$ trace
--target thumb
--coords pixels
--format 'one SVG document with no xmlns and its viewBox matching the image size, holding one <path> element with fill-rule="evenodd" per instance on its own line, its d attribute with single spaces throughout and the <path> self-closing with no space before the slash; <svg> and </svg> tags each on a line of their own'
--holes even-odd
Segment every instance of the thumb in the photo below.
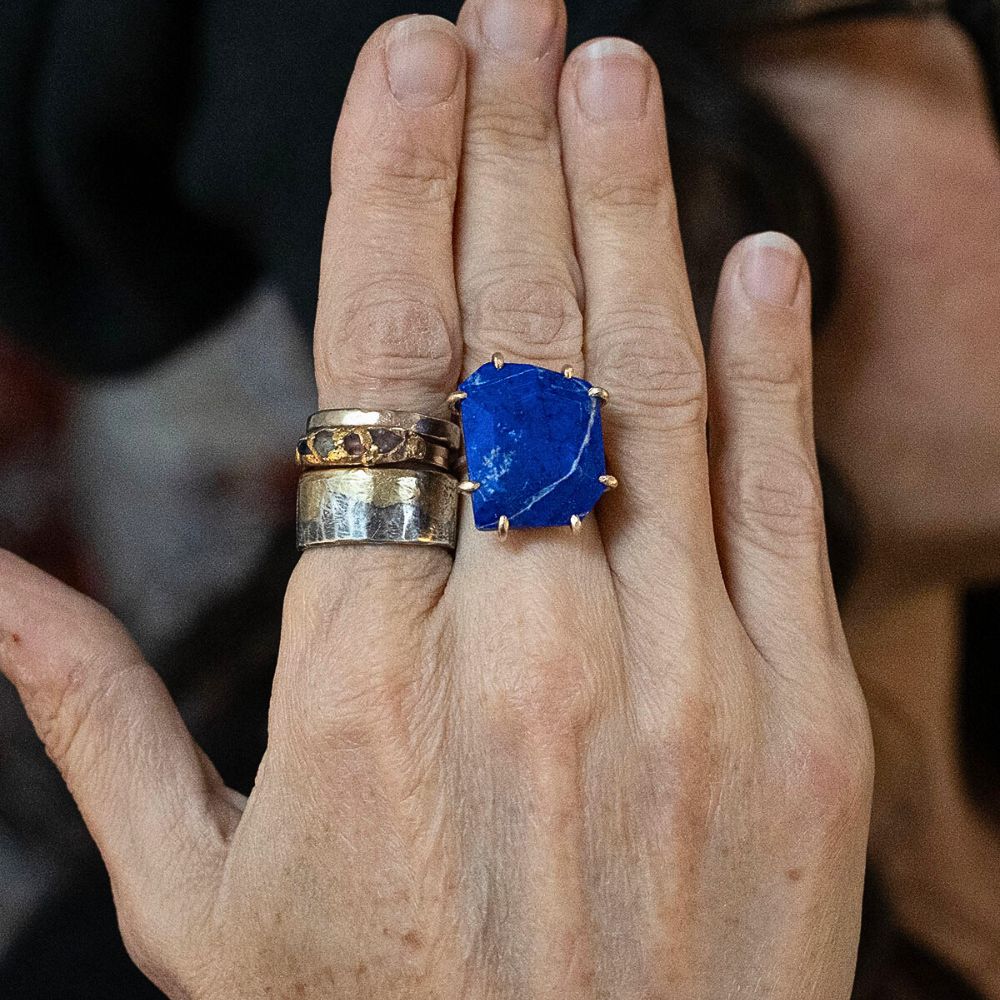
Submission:
<svg viewBox="0 0 1000 1000">
<path fill-rule="evenodd" d="M 190 735 L 164 685 L 117 620 L 102 607 L 11 554 L 0 549 L 0 670 L 14 685 L 47 752 L 61 772 L 104 859 L 110 875 L 120 918 L 150 898 L 188 896 L 220 869 L 227 842 L 241 815 L 218 775 Z"/>
</svg>

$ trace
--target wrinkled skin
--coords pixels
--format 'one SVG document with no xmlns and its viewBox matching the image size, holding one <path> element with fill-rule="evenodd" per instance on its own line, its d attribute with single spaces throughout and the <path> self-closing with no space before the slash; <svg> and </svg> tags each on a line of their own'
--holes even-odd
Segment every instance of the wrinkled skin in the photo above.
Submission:
<svg viewBox="0 0 1000 1000">
<path fill-rule="evenodd" d="M 870 727 L 838 619 L 827 563 L 812 433 L 808 272 L 792 241 L 770 234 L 738 245 L 723 272 L 708 363 L 701 353 L 677 229 L 659 84 L 647 56 L 622 42 L 601 42 L 563 59 L 563 5 L 470 0 L 455 27 L 434 17 L 390 22 L 362 50 L 336 136 L 316 344 L 319 405 L 442 410 L 459 377 L 501 350 L 509 360 L 576 368 L 612 393 L 605 415 L 611 470 L 623 480 L 576 537 L 563 528 L 498 537 L 475 532 L 466 516 L 455 561 L 441 551 L 354 548 L 307 551 L 290 580 L 270 714 L 268 749 L 249 800 L 227 789 L 189 736 L 159 680 L 108 613 L 9 555 L 0 556 L 0 660 L 73 792 L 108 865 L 125 942 L 138 965 L 172 998 L 496 998 L 848 998 L 853 975 L 871 788 Z"/>
</svg>

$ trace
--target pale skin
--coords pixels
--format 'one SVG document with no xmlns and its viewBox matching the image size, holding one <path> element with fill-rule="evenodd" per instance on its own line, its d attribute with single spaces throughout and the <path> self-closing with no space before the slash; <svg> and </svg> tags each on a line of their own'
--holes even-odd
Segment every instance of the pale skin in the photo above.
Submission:
<svg viewBox="0 0 1000 1000">
<path fill-rule="evenodd" d="M 622 480 L 576 536 L 567 528 L 512 534 L 505 543 L 464 521 L 458 551 L 356 548 L 308 550 L 290 579 L 269 719 L 269 745 L 249 800 L 227 789 L 189 735 L 157 676 L 107 612 L 10 555 L 0 554 L 0 660 L 75 797 L 110 872 L 123 937 L 136 964 L 171 997 L 492 998 L 848 998 L 853 980 L 872 777 L 869 720 L 838 617 L 827 561 L 812 429 L 808 270 L 793 242 L 769 233 L 735 247 L 722 275 L 709 358 L 703 358 L 682 258 L 657 72 L 640 48 L 605 39 L 564 58 L 565 12 L 561 3 L 521 5 L 506 27 L 500 0 L 469 0 L 456 27 L 435 17 L 400 19 L 380 28 L 361 53 L 334 142 L 315 354 L 319 405 L 440 411 L 459 378 L 500 350 L 510 360 L 575 369 L 611 392 L 604 416 L 611 471 Z"/>
</svg>

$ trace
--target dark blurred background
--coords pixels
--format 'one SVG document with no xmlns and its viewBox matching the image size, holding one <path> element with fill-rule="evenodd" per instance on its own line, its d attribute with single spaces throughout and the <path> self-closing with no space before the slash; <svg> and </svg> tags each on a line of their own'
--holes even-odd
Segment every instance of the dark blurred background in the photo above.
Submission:
<svg viewBox="0 0 1000 1000">
<path fill-rule="evenodd" d="M 383 19 L 414 11 L 456 16 L 458 3 L 189 0 L 20 0 L 0 6 L 0 543 L 108 605 L 124 621 L 179 700 L 185 717 L 229 784 L 248 792 L 261 753 L 283 586 L 295 559 L 291 536 L 294 472 L 288 453 L 314 403 L 309 340 L 314 312 L 332 133 L 356 52 Z M 664 73 L 683 224 L 700 319 L 706 319 L 722 256 L 742 234 L 766 228 L 786 230 L 804 245 L 816 278 L 819 326 L 837 288 L 836 227 L 820 176 L 786 126 L 743 88 L 722 54 L 728 34 L 774 20 L 875 16 L 937 4 L 765 2 L 753 4 L 570 1 L 571 46 L 599 34 L 626 34 L 646 44 Z M 160 995 L 130 965 L 119 941 L 106 878 L 78 814 L 28 724 L 11 687 L 0 680 L 0 998 L 132 998 Z M 872 885 L 862 975 L 883 983 L 893 962 L 925 991 L 891 996 L 971 996 L 955 977 L 891 928 Z M 996 727 L 982 706 L 997 706 L 997 596 L 987 588 L 968 596 L 967 655 L 975 679 L 965 696 L 969 732 Z M 859 543 L 858 515 L 830 469 L 826 473 L 833 557 L 840 587 L 849 582 Z M 999 47 L 995 4 L 967 3 L 951 7 L 993 71 Z"/>
</svg>

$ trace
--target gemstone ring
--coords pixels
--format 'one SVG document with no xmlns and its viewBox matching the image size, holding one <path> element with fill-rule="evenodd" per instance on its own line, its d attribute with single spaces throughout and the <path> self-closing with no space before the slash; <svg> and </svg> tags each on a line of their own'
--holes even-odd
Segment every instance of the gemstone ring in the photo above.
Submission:
<svg viewBox="0 0 1000 1000">
<path fill-rule="evenodd" d="M 619 484 L 606 468 L 601 411 L 609 397 L 607 391 L 575 376 L 570 366 L 558 373 L 535 365 L 506 363 L 499 353 L 467 378 L 449 398 L 453 411 L 461 416 L 469 478 L 457 487 L 471 498 L 476 529 L 497 532 L 503 539 L 511 529 L 568 526 L 577 532 L 602 495 Z"/>
</svg>

